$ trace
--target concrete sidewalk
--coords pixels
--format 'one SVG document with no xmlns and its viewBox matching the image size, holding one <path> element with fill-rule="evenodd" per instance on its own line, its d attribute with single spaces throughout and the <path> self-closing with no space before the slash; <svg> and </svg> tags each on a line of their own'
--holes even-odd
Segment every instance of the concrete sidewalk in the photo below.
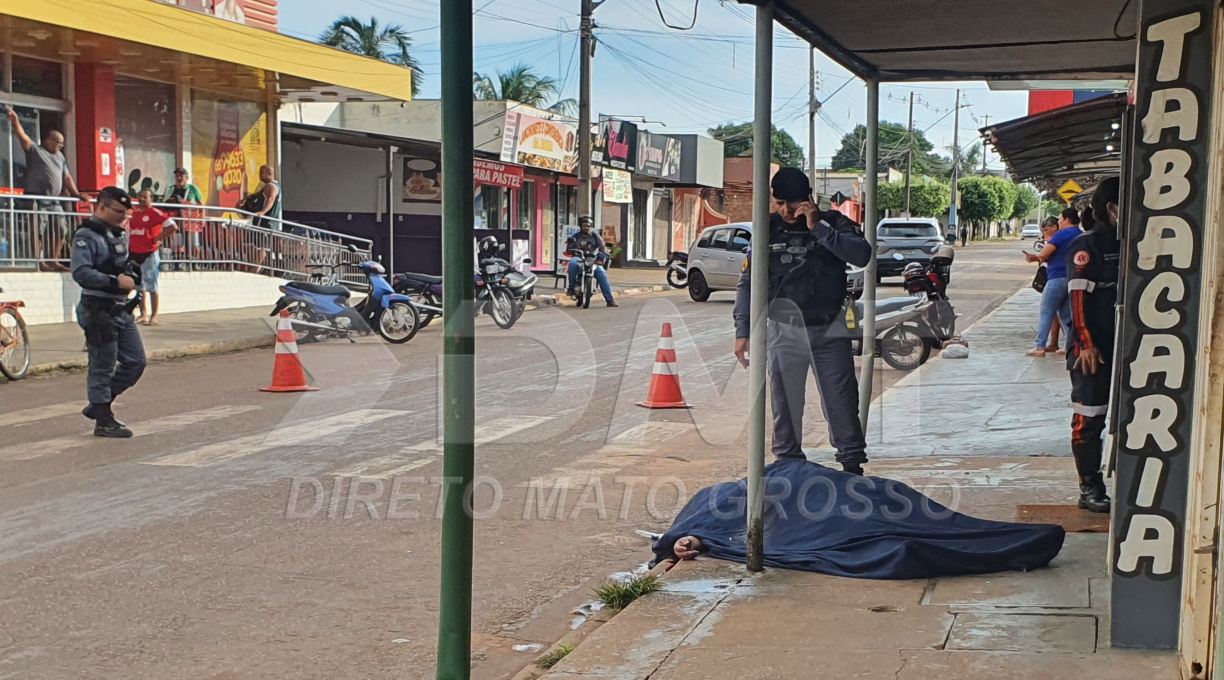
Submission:
<svg viewBox="0 0 1224 680">
<path fill-rule="evenodd" d="M 1032 572 L 908 581 L 869 581 L 773 569 L 750 575 L 742 565 L 701 558 L 681 563 L 664 576 L 665 590 L 643 597 L 603 625 L 543 677 L 631 680 L 858 678 L 912 680 L 1108 677 L 1114 680 L 1175 680 L 1179 675 L 1174 652 L 1136 652 L 1108 647 L 1107 534 L 1069 534 L 1062 551 L 1049 567 Z M 1031 344 L 1039 296 L 1024 289 L 965 333 L 971 344 L 970 359 L 935 359 L 882 395 L 873 414 L 870 475 L 904 480 L 938 501 L 975 516 L 1014 521 L 1018 504 L 1072 504 L 1077 496 L 1075 471 L 1069 454 L 1068 378 L 1060 356 L 1038 359 L 1022 356 Z M 812 451 L 809 457 L 824 458 L 825 451 Z"/>
</svg>

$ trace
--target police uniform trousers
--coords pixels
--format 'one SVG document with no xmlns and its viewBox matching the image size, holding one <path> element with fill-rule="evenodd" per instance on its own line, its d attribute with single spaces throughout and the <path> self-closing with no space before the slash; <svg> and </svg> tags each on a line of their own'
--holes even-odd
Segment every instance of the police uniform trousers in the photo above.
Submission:
<svg viewBox="0 0 1224 680">
<path fill-rule="evenodd" d="M 770 383 L 773 418 L 773 454 L 781 458 L 805 458 L 802 448 L 803 416 L 806 399 L 805 393 L 809 366 L 814 371 L 832 444 L 837 449 L 836 460 L 840 463 L 860 465 L 866 461 L 866 444 L 858 413 L 858 386 L 850 339 L 840 318 L 835 318 L 832 322 L 804 327 L 772 320 L 768 321 L 767 342 L 767 361 Z"/>
<path fill-rule="evenodd" d="M 1072 368 L 1075 360 L 1070 352 L 1067 357 L 1072 386 L 1071 398 L 1073 411 L 1072 426 L 1072 451 L 1079 476 L 1084 479 L 1099 474 L 1102 463 L 1103 439 L 1111 390 L 1112 367 L 1109 363 L 1099 366 L 1095 374 L 1086 374 L 1078 367 Z M 1102 348 L 1103 355 L 1108 360 L 1112 360 L 1113 352 L 1107 348 Z"/>
<path fill-rule="evenodd" d="M 85 332 L 88 355 L 88 371 L 87 386 L 89 402 L 93 404 L 109 404 L 118 396 L 137 382 L 145 370 L 146 358 L 141 337 L 131 313 L 126 310 L 114 315 L 111 308 L 119 301 L 93 296 L 83 296 L 76 309 L 78 323 Z"/>
</svg>

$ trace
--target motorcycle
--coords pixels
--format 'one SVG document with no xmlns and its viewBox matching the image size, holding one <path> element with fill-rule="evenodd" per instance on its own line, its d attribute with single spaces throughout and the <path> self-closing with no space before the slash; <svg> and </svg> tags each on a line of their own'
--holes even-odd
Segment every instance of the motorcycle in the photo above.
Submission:
<svg viewBox="0 0 1224 680">
<path fill-rule="evenodd" d="M 904 286 L 914 296 L 928 300 L 932 304 L 917 321 L 920 335 L 932 349 L 942 348 L 943 343 L 955 337 L 957 315 L 947 295 L 947 287 L 950 280 L 950 272 L 955 250 L 949 246 L 942 246 L 927 264 L 912 262 L 903 270 Z"/>
<path fill-rule="evenodd" d="M 533 274 L 524 274 L 511 266 L 509 262 L 499 257 L 483 258 L 475 277 L 476 294 L 475 314 L 489 313 L 499 327 L 507 329 L 513 326 L 525 310 L 527 301 L 531 299 L 538 277 Z M 394 287 L 395 292 L 410 297 L 421 316 L 421 327 L 427 326 L 434 318 L 442 317 L 443 277 L 408 272 L 395 276 Z M 532 258 L 523 258 L 521 264 L 532 264 Z"/>
<path fill-rule="evenodd" d="M 579 306 L 585 309 L 589 308 L 591 300 L 598 286 L 595 276 L 596 268 L 606 256 L 601 257 L 601 253 L 592 249 L 589 245 L 584 249 L 576 249 L 571 246 L 565 253 L 568 257 L 578 257 L 580 261 L 579 286 L 576 290 L 576 298 Z M 612 248 L 612 243 L 606 245 Z"/>
<path fill-rule="evenodd" d="M 956 314 L 946 294 L 954 250 L 949 246 L 942 246 L 928 264 L 913 262 L 904 268 L 905 286 L 911 296 L 884 299 L 876 302 L 876 320 L 877 354 L 893 369 L 911 371 L 928 361 L 933 348 L 939 348 L 955 335 Z M 856 320 L 863 317 L 863 306 L 860 300 L 856 305 Z M 855 352 L 861 355 L 861 326 Z M 903 259 L 898 253 L 893 258 Z"/>
<path fill-rule="evenodd" d="M 669 253 L 667 262 L 665 266 L 667 270 L 666 275 L 667 283 L 674 288 L 682 289 L 688 286 L 688 275 L 687 271 L 688 261 L 688 253 L 683 251 L 673 251 Z"/>
<path fill-rule="evenodd" d="M 344 338 L 354 343 L 353 333 L 368 334 L 373 327 L 386 341 L 396 344 L 408 342 L 420 328 L 420 316 L 409 297 L 395 293 L 385 277 L 385 269 L 378 262 L 369 261 L 359 264 L 370 285 L 370 293 L 356 307 L 350 304 L 351 291 L 343 286 L 335 285 L 337 269 L 345 263 L 323 266 L 331 269 L 330 284 L 292 281 L 279 288 L 283 294 L 269 316 L 277 316 L 282 310 L 289 309 L 297 342 L 318 341 L 330 338 Z"/>
<path fill-rule="evenodd" d="M 931 305 L 929 301 L 908 297 L 880 299 L 876 304 L 876 322 L 875 331 L 876 355 L 893 368 L 904 371 L 914 370 L 929 358 L 930 348 L 918 334 L 916 320 L 922 316 Z M 854 325 L 850 328 L 853 354 L 860 357 L 863 352 L 863 327 L 860 320 L 864 317 L 864 305 L 860 299 L 854 302 Z"/>
</svg>

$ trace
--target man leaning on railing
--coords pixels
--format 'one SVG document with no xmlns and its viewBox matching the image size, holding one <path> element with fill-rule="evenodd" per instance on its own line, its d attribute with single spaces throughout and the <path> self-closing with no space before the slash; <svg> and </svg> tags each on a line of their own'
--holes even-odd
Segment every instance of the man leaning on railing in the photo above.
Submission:
<svg viewBox="0 0 1224 680">
<path fill-rule="evenodd" d="M 6 106 L 7 117 L 26 157 L 26 168 L 21 187 L 26 195 L 54 197 L 66 195 L 79 199 L 83 198 L 67 167 L 66 159 L 62 152 L 65 142 L 63 134 L 57 130 L 49 130 L 40 146 L 35 144 L 25 131 L 17 114 L 11 107 Z M 26 207 L 42 215 L 36 216 L 33 256 L 38 259 L 46 259 L 40 265 L 41 271 L 70 271 L 69 267 L 55 260 L 63 260 L 67 223 L 59 201 L 34 198 L 26 202 Z"/>
</svg>

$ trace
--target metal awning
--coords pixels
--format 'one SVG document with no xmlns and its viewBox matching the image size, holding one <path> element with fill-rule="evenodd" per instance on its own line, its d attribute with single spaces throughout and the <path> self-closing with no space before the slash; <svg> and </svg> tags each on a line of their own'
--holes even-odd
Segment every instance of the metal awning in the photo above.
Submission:
<svg viewBox="0 0 1224 680">
<path fill-rule="evenodd" d="M 1128 104 L 1128 94 L 1119 93 L 986 127 L 980 130 L 983 138 L 1003 158 L 1012 174 L 1019 180 L 1046 184 L 1065 179 L 1089 180 L 1093 178 L 1119 174 L 1121 161 L 1121 123 Z"/>
<path fill-rule="evenodd" d="M 278 97 L 292 101 L 411 100 L 412 75 L 409 69 L 274 32 L 147 0 L 0 0 L 0 16 L 14 52 L 56 60 L 115 65 L 117 72 L 129 71 L 147 78 L 178 82 L 190 76 L 192 86 L 227 91 L 239 86 L 259 97 L 274 73 L 279 79 Z"/>
<path fill-rule="evenodd" d="M 1136 48 L 1133 31 L 1138 3 L 1119 0 L 923 0 L 901 4 L 890 0 L 861 0 L 849 3 L 831 0 L 777 0 L 776 20 L 860 77 L 885 81 L 1031 79 L 1104 79 L 1134 76 Z"/>
</svg>

